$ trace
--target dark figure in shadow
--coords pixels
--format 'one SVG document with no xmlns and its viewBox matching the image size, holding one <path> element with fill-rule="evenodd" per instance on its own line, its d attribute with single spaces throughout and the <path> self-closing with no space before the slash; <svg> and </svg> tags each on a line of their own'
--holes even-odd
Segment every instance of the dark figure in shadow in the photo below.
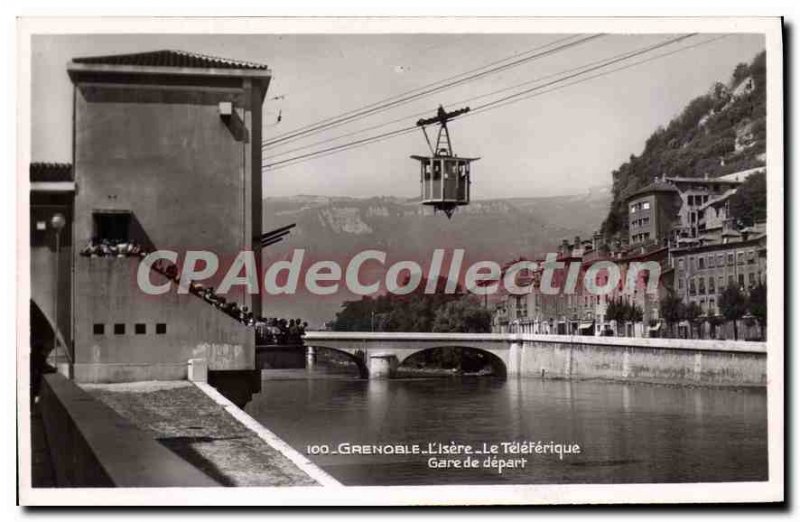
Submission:
<svg viewBox="0 0 800 522">
<path fill-rule="evenodd" d="M 57 370 L 47 363 L 47 349 L 39 343 L 31 345 L 30 364 L 30 394 L 31 406 L 34 405 L 39 395 L 44 374 L 53 373 Z"/>
</svg>

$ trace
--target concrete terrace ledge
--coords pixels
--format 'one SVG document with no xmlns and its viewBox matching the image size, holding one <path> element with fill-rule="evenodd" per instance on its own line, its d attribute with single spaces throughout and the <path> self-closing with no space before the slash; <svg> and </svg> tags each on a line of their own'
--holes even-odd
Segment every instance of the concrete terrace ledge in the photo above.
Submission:
<svg viewBox="0 0 800 522">
<path fill-rule="evenodd" d="M 442 343 L 442 347 L 454 343 L 463 346 L 469 346 L 470 342 L 541 343 L 606 346 L 624 348 L 634 348 L 723 352 L 767 354 L 767 342 L 657 338 L 611 337 L 530 334 L 464 333 L 391 332 L 342 332 L 310 331 L 306 333 L 305 340 L 307 344 L 313 345 L 315 341 L 360 341 L 376 342 L 385 341 L 424 341 Z"/>
<path fill-rule="evenodd" d="M 145 432 L 153 439 L 223 486 L 234 487 L 277 487 L 339 485 L 336 481 L 240 409 L 206 382 L 174 381 L 149 381 L 125 383 L 85 383 L 80 386 L 93 397 Z"/>
<path fill-rule="evenodd" d="M 211 386 L 204 382 L 194 382 L 193 384 L 240 423 L 253 432 L 261 439 L 289 460 L 310 477 L 323 486 L 331 486 L 335 487 L 342 486 L 340 482 L 323 470 L 284 441 L 226 398 Z"/>
<path fill-rule="evenodd" d="M 57 486 L 62 487 L 218 487 L 220 484 L 170 451 L 145 432 L 60 374 L 47 374 L 43 380 L 41 398 L 42 415 Z"/>
</svg>

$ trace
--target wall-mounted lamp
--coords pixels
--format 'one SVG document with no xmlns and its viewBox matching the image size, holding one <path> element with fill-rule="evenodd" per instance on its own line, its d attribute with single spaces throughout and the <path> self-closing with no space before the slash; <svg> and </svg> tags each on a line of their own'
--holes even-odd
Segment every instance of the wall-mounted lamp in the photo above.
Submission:
<svg viewBox="0 0 800 522">
<path fill-rule="evenodd" d="M 218 103 L 218 108 L 221 119 L 225 126 L 229 129 L 233 136 L 238 141 L 247 141 L 248 137 L 248 133 L 243 121 L 239 114 L 234 110 L 233 101 L 223 101 Z"/>
<path fill-rule="evenodd" d="M 228 101 L 224 101 L 218 103 L 219 113 L 221 118 L 227 121 L 231 119 L 233 115 L 233 106 L 232 102 Z"/>
</svg>

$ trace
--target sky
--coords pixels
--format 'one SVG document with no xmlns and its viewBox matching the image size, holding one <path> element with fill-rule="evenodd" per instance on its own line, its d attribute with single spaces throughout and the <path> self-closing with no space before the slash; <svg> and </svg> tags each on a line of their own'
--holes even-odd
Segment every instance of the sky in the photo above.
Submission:
<svg viewBox="0 0 800 522">
<path fill-rule="evenodd" d="M 265 141 L 298 129 L 499 61 L 529 56 L 531 51 L 572 36 L 565 34 L 500 34 L 310 35 L 55 35 L 32 37 L 32 160 L 71 162 L 71 86 L 65 66 L 72 57 L 176 49 L 267 64 L 274 74 L 263 108 Z M 685 50 L 573 85 L 553 84 L 549 92 L 454 120 L 450 127 L 455 153 L 480 159 L 472 168 L 472 199 L 547 196 L 584 193 L 588 189 L 611 185 L 611 172 L 632 155 L 640 153 L 648 136 L 659 126 L 666 125 L 691 99 L 708 91 L 715 81 L 727 82 L 736 63 L 748 62 L 765 47 L 763 36 L 752 34 L 711 35 L 705 33 L 609 67 L 614 68 L 681 48 Z M 433 114 L 440 103 L 450 110 L 466 106 L 475 108 L 485 102 L 557 79 L 568 70 L 666 41 L 678 35 L 606 35 L 522 64 L 295 141 L 282 143 L 265 149 L 265 162 L 269 163 L 413 125 L 424 113 Z M 391 196 L 412 198 L 419 195 L 419 174 L 412 154 L 426 154 L 428 149 L 421 131 L 414 132 L 353 149 L 264 171 L 264 196 L 269 197 L 303 194 L 358 197 Z M 318 145 L 313 144 L 394 120 L 399 122 Z M 524 87 L 473 100 L 479 96 L 526 82 Z M 579 34 L 560 44 L 580 40 Z"/>
</svg>

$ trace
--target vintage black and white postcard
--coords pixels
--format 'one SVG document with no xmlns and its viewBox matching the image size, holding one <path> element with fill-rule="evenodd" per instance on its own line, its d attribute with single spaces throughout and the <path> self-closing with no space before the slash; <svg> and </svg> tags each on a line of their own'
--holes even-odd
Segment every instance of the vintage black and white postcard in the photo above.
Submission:
<svg viewBox="0 0 800 522">
<path fill-rule="evenodd" d="M 740 18 L 90 19 L 19 19 L 18 278 L 18 401 L 20 502 L 26 505 L 452 505 L 598 503 L 773 502 L 784 500 L 784 376 L 783 51 L 780 18 Z"/>
</svg>

